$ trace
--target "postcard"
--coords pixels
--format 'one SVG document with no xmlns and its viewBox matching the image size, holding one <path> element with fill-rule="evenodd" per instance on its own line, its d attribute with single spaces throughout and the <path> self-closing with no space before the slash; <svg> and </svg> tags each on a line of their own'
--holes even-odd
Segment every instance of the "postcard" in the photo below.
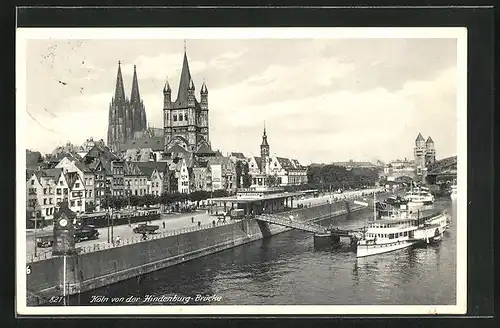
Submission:
<svg viewBox="0 0 500 328">
<path fill-rule="evenodd" d="M 467 29 L 460 28 L 19 28 L 16 33 L 16 85 L 17 163 L 16 308 L 19 315 L 132 314 L 190 315 L 301 314 L 348 315 L 379 314 L 465 314 L 467 295 L 467 115 L 466 107 Z"/>
</svg>

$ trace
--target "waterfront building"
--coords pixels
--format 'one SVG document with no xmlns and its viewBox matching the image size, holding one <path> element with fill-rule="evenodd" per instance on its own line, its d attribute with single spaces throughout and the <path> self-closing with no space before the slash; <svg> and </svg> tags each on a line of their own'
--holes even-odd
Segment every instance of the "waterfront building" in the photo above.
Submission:
<svg viewBox="0 0 500 328">
<path fill-rule="evenodd" d="M 37 171 L 32 173 L 30 177 L 27 179 L 26 190 L 26 209 L 27 227 L 32 229 L 35 225 L 35 219 L 37 225 L 43 224 L 42 214 L 42 210 L 40 205 L 41 193 L 42 186 L 40 182 L 41 171 Z"/>
<path fill-rule="evenodd" d="M 157 162 L 133 162 L 147 178 L 149 188 L 147 191 L 148 194 L 157 195 L 161 195 L 165 192 L 171 192 L 178 191 L 177 186 L 177 182 L 173 183 L 175 185 L 175 189 L 171 189 L 170 186 L 171 180 L 175 179 L 175 165 L 172 160 L 167 161 Z"/>
<path fill-rule="evenodd" d="M 180 159 L 179 164 L 176 168 L 177 172 L 176 171 L 176 175 L 178 178 L 178 192 L 181 193 L 189 194 L 190 192 L 190 176 L 187 164 L 186 163 L 185 159 Z"/>
<path fill-rule="evenodd" d="M 208 159 L 208 163 L 207 166 L 209 167 L 212 187 L 212 190 L 224 189 L 230 192 L 234 192 L 236 189 L 236 167 L 233 161 L 228 157 L 214 157 Z"/>
<path fill-rule="evenodd" d="M 84 192 L 85 204 L 86 208 L 92 204 L 95 204 L 95 193 L 94 186 L 95 174 L 90 168 L 80 161 L 71 157 L 65 156 L 56 166 L 56 168 L 60 168 L 67 172 L 77 172 L 83 182 L 85 188 Z"/>
<path fill-rule="evenodd" d="M 211 189 L 211 175 L 210 166 L 206 166 L 208 167 L 194 167 L 192 171 L 192 190 L 195 191 L 199 190 L 202 191 L 210 191 Z"/>
<path fill-rule="evenodd" d="M 130 196 L 134 195 L 135 196 L 143 196 L 147 194 L 148 188 L 148 178 L 139 168 L 135 163 L 129 162 L 124 162 L 123 166 L 124 172 L 125 195 Z"/>
<path fill-rule="evenodd" d="M 290 185 L 298 185 L 307 183 L 307 167 L 301 165 L 298 160 L 281 157 L 274 155 L 270 156 L 270 146 L 267 137 L 267 133 L 265 127 L 264 128 L 260 150 L 261 156 L 259 157 L 255 156 L 248 159 L 249 173 L 253 178 L 253 185 L 259 185 L 259 181 L 262 181 L 262 175 L 274 176 L 277 185 L 283 186 Z"/>
<path fill-rule="evenodd" d="M 60 178 L 58 182 L 66 182 L 69 193 L 68 199 L 69 207 L 73 212 L 77 213 L 85 213 L 86 198 L 85 197 L 85 188 L 84 183 L 78 172 L 64 172 L 64 179 Z M 56 203 L 59 204 L 59 202 Z"/>
<path fill-rule="evenodd" d="M 126 97 L 123 84 L 123 79 L 121 71 L 121 65 L 119 61 L 116 83 L 115 94 L 109 106 L 107 145 L 114 151 L 118 151 L 121 145 L 134 138 L 135 133 L 143 131 L 147 129 L 147 122 L 145 108 L 140 96 L 139 89 L 136 67 L 134 64 L 134 69 L 131 94 L 129 99 Z"/>
<path fill-rule="evenodd" d="M 230 152 L 228 156 L 235 165 L 237 161 L 243 162 L 247 162 L 247 158 L 245 157 L 243 153 L 239 152 Z"/>
<path fill-rule="evenodd" d="M 188 59 L 185 50 L 184 55 L 177 97 L 175 101 L 172 101 L 172 91 L 167 80 L 163 89 L 164 103 L 163 109 L 164 115 L 164 147 L 165 153 L 171 154 L 171 158 L 179 157 L 192 158 L 199 156 L 213 156 L 210 143 L 209 130 L 208 90 L 205 82 L 203 82 L 200 93 L 200 101 L 197 100 L 195 94 L 195 86 L 190 73 Z"/>
</svg>

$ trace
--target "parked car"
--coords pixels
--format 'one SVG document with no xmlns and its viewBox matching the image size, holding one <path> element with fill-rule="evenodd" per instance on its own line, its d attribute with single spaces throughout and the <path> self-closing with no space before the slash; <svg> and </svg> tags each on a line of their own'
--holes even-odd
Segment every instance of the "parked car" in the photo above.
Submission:
<svg viewBox="0 0 500 328">
<path fill-rule="evenodd" d="M 143 234 L 152 234 L 156 232 L 159 228 L 159 227 L 160 226 L 156 225 L 141 224 L 136 227 L 133 230 L 134 233 Z"/>
</svg>

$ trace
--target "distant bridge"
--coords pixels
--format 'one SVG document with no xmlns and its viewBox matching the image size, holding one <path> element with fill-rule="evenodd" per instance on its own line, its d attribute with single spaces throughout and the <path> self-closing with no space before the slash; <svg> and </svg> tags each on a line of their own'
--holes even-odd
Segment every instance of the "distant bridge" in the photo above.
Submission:
<svg viewBox="0 0 500 328">
<path fill-rule="evenodd" d="M 428 170 L 427 175 L 456 175 L 457 173 L 457 156 L 454 156 L 446 158 L 436 161 L 428 166 Z"/>
</svg>

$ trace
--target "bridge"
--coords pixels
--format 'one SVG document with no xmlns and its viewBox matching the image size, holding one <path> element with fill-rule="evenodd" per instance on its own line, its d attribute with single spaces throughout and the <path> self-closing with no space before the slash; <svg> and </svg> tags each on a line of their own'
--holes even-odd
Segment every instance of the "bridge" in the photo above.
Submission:
<svg viewBox="0 0 500 328">
<path fill-rule="evenodd" d="M 261 214 L 263 215 L 256 216 L 255 219 L 266 222 L 278 225 L 296 229 L 313 233 L 318 234 L 326 234 L 329 232 L 328 229 L 318 224 L 313 223 L 294 220 L 292 215 L 286 217 L 270 214 Z"/>
<path fill-rule="evenodd" d="M 442 159 L 433 163 L 428 166 L 427 177 L 427 181 L 432 184 L 438 179 L 456 179 L 457 175 L 457 156 L 453 156 L 446 158 Z"/>
<path fill-rule="evenodd" d="M 309 222 L 304 222 L 295 220 L 292 214 L 288 217 L 270 214 L 262 214 L 262 215 L 254 217 L 258 220 L 282 226 L 296 229 L 304 231 L 313 233 L 316 235 L 327 235 L 338 238 L 342 237 L 351 239 L 351 241 L 361 239 L 363 234 L 363 229 L 358 229 L 344 230 L 337 228 L 331 227 L 327 228 L 318 224 Z"/>
</svg>

